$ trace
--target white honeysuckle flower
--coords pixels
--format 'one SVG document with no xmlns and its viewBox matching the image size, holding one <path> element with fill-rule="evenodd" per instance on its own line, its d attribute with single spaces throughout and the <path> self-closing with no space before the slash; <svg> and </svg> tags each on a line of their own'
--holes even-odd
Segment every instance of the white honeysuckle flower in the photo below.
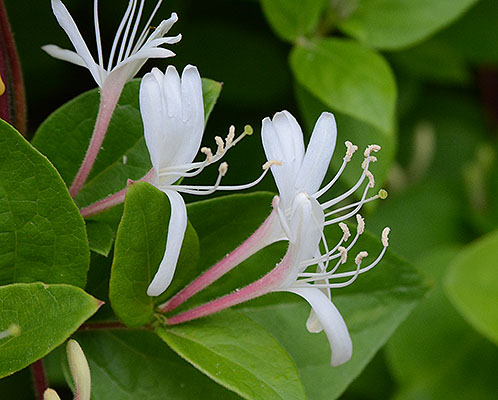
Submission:
<svg viewBox="0 0 498 400">
<path fill-rule="evenodd" d="M 369 255 L 361 250 L 354 259 L 355 268 L 344 272 L 338 269 L 348 261 L 348 254 L 364 231 L 364 220 L 357 212 L 365 202 L 385 197 L 385 190 L 367 200 L 368 189 L 374 186 L 373 176 L 368 169 L 370 163 L 377 159 L 370 153 L 380 150 L 379 146 L 369 145 L 364 153 L 365 159 L 362 165 L 363 172 L 355 185 L 343 194 L 321 204 L 317 200 L 333 186 L 345 168 L 357 147 L 346 141 L 347 150 L 342 164 L 334 178 L 320 190 L 320 186 L 326 174 L 336 142 L 336 126 L 333 114 L 323 113 L 317 122 L 305 153 L 301 128 L 289 112 L 284 111 L 275 115 L 272 122 L 269 118 L 263 119 L 262 139 L 267 158 L 272 161 L 271 167 L 279 192 L 273 201 L 273 211 L 260 228 L 235 250 L 162 306 L 162 310 L 171 311 L 185 300 L 246 259 L 258 249 L 278 240 L 289 240 L 289 247 L 282 261 L 271 271 L 261 279 L 233 293 L 167 319 L 167 324 L 176 324 L 207 315 L 271 292 L 284 291 L 295 293 L 306 299 L 313 309 L 306 325 L 310 332 L 325 331 L 332 351 L 331 362 L 332 366 L 340 365 L 349 360 L 352 354 L 352 344 L 347 327 L 341 315 L 331 300 L 330 290 L 345 287 L 354 282 L 358 276 L 370 270 L 380 262 L 387 248 L 389 228 L 385 228 L 382 234 L 382 251 L 369 265 L 362 267 L 363 260 Z M 341 238 L 332 247 L 328 244 L 324 231 L 325 226 L 336 224 L 342 233 Z M 326 212 L 328 208 L 337 204 L 357 191 L 366 182 L 360 201 Z M 356 215 L 357 226 L 354 237 L 343 221 Z M 316 272 L 306 272 L 316 264 Z"/>
<path fill-rule="evenodd" d="M 216 136 L 217 150 L 215 154 L 208 148 L 203 147 L 200 151 L 206 156 L 204 161 L 194 162 L 201 143 L 204 130 L 204 110 L 201 78 L 196 67 L 188 65 L 180 77 L 175 67 L 169 66 L 164 74 L 159 69 L 155 68 L 143 78 L 140 89 L 140 106 L 144 127 L 145 140 L 152 162 L 154 175 L 151 183 L 167 195 L 171 205 L 171 216 L 165 253 L 158 270 L 146 293 L 151 296 L 157 296 L 164 292 L 170 284 L 174 274 L 187 224 L 186 206 L 180 193 L 203 195 L 210 194 L 217 190 L 240 190 L 248 188 L 260 182 L 265 175 L 272 163 L 265 164 L 263 174 L 252 183 L 236 186 L 220 186 L 221 179 L 226 174 L 228 166 L 225 162 L 220 164 L 218 177 L 213 186 L 191 186 L 180 184 L 174 185 L 180 178 L 197 176 L 206 167 L 220 160 L 230 148 L 236 145 L 243 137 L 253 132 L 247 127 L 239 137 L 235 138 L 235 127 L 231 127 L 225 140 Z"/>
<path fill-rule="evenodd" d="M 139 35 L 138 31 L 145 1 L 141 0 L 138 6 L 138 0 L 130 0 L 121 22 L 118 27 L 106 66 L 103 55 L 98 14 L 98 0 L 94 0 L 94 18 L 96 42 L 97 46 L 98 62 L 95 61 L 76 24 L 65 6 L 61 0 L 51 0 L 52 8 L 58 22 L 66 33 L 74 47 L 75 51 L 63 49 L 55 45 L 46 45 L 42 47 L 50 56 L 88 68 L 99 87 L 109 86 L 120 87 L 133 78 L 143 65 L 150 58 L 166 58 L 176 55 L 170 50 L 160 47 L 165 44 L 175 44 L 181 39 L 181 35 L 170 37 L 164 37 L 178 18 L 176 13 L 172 13 L 170 18 L 161 22 L 158 27 L 152 30 L 150 24 L 163 0 L 158 1 L 150 17 Z"/>
</svg>

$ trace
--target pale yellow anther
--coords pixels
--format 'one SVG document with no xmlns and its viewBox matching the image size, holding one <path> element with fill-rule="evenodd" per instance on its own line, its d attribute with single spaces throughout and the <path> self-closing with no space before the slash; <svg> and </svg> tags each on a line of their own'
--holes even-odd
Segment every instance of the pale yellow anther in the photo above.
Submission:
<svg viewBox="0 0 498 400">
<path fill-rule="evenodd" d="M 232 144 L 235 137 L 235 126 L 233 125 L 231 125 L 229 129 L 229 132 L 226 138 L 226 148 L 229 148 Z"/>
<path fill-rule="evenodd" d="M 340 260 L 342 264 L 346 263 L 347 259 L 347 249 L 345 247 L 341 246 L 340 245 L 337 249 L 341 255 L 340 258 Z"/>
<path fill-rule="evenodd" d="M 344 158 L 344 161 L 349 162 L 351 159 L 355 151 L 358 150 L 358 146 L 354 145 L 349 141 L 346 141 L 345 144 L 347 148 L 347 150 L 346 154 Z"/>
<path fill-rule="evenodd" d="M 218 136 L 214 136 L 216 137 L 214 138 L 217 145 L 217 149 L 216 154 L 218 155 L 222 154 L 224 150 L 224 146 L 225 144 L 222 138 Z"/>
<path fill-rule="evenodd" d="M 364 219 L 360 214 L 356 214 L 357 224 L 357 232 L 359 235 L 363 234 L 365 228 L 365 224 Z"/>
<path fill-rule="evenodd" d="M 341 229 L 343 232 L 343 241 L 347 241 L 348 239 L 351 235 L 350 231 L 348 227 L 344 222 L 341 222 L 338 224 Z"/>
<path fill-rule="evenodd" d="M 389 243 L 389 239 L 388 236 L 390 232 L 390 228 L 388 227 L 386 227 L 382 232 L 382 243 L 384 247 L 388 247 Z"/>
<path fill-rule="evenodd" d="M 372 151 L 377 152 L 381 150 L 381 146 L 374 144 L 370 145 L 369 144 L 365 150 L 364 155 L 366 157 L 370 156 L 370 155 Z"/>
<path fill-rule="evenodd" d="M 369 187 L 372 188 L 375 186 L 375 180 L 373 174 L 368 170 L 363 171 L 369 180 Z"/>
<path fill-rule="evenodd" d="M 212 160 L 213 156 L 211 149 L 207 147 L 202 147 L 200 150 L 200 152 L 206 155 L 206 161 L 209 162 Z"/>
<path fill-rule="evenodd" d="M 368 253 L 366 251 L 362 251 L 358 253 L 355 259 L 355 264 L 357 265 L 361 264 L 362 260 L 368 256 Z"/>
<path fill-rule="evenodd" d="M 0 97 L 5 91 L 5 85 L 0 75 Z"/>
<path fill-rule="evenodd" d="M 366 158 L 365 158 L 362 164 L 362 169 L 366 169 L 367 167 L 367 163 L 371 162 L 369 163 L 377 162 L 377 158 L 374 156 L 370 156 Z"/>
<path fill-rule="evenodd" d="M 224 163 L 221 163 L 218 169 L 219 172 L 221 176 L 225 176 L 228 170 L 228 164 L 226 162 L 222 162 Z"/>
<path fill-rule="evenodd" d="M 262 170 L 267 170 L 269 168 L 273 165 L 282 166 L 282 163 L 280 161 L 276 160 L 270 160 L 263 164 L 262 168 L 264 169 Z"/>
<path fill-rule="evenodd" d="M 43 395 L 43 399 L 46 400 L 61 400 L 56 391 L 50 388 L 46 389 Z"/>
</svg>

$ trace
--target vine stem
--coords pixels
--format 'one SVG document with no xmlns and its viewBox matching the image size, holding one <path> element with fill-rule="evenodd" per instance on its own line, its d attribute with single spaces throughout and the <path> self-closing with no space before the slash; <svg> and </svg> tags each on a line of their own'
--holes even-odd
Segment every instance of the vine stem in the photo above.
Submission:
<svg viewBox="0 0 498 400">
<path fill-rule="evenodd" d="M 42 359 L 40 359 L 32 364 L 31 365 L 31 369 L 34 382 L 35 390 L 38 400 L 43 400 L 44 396 L 44 393 L 48 386 L 45 372 Z"/>
</svg>

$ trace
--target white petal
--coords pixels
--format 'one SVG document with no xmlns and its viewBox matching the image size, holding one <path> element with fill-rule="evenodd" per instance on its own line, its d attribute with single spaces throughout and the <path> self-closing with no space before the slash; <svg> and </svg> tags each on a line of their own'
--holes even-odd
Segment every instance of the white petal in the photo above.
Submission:
<svg viewBox="0 0 498 400">
<path fill-rule="evenodd" d="M 313 288 L 290 288 L 288 291 L 299 295 L 308 301 L 315 312 L 328 338 L 332 354 L 331 361 L 331 366 L 338 366 L 348 361 L 352 355 L 352 342 L 346 325 L 341 315 L 335 306 L 319 289 Z"/>
<path fill-rule="evenodd" d="M 171 215 L 168 230 L 166 249 L 158 270 L 154 278 L 147 291 L 148 296 L 158 296 L 166 290 L 172 281 L 178 259 L 182 245 L 187 223 L 187 218 L 186 207 L 183 199 L 178 192 L 171 190 L 163 191 L 169 198 L 171 206 Z"/>
<path fill-rule="evenodd" d="M 128 80 L 131 80 L 149 58 L 166 58 L 175 56 L 174 52 L 168 49 L 151 47 L 152 48 L 143 48 L 133 55 L 125 59 L 112 69 L 113 71 L 123 66 L 127 65 L 131 63 L 136 63 L 137 66 L 130 72 Z"/>
<path fill-rule="evenodd" d="M 163 115 L 166 111 L 162 93 L 162 74 L 156 67 L 152 72 L 145 75 L 141 82 L 139 98 L 140 100 L 140 109 L 144 127 L 144 134 L 146 143 L 154 169 L 157 172 L 160 167 L 160 162 L 163 151 L 163 147 L 166 142 L 163 137 L 164 121 Z"/>
<path fill-rule="evenodd" d="M 64 5 L 60 0 L 52 0 L 52 8 L 60 26 L 61 26 L 66 33 L 74 47 L 78 55 L 82 58 L 98 85 L 102 87 L 103 81 L 101 74 L 102 68 L 98 66 L 95 62 L 73 19 Z"/>
<path fill-rule="evenodd" d="M 285 208 L 289 207 L 294 195 L 294 183 L 304 155 L 304 145 L 302 131 L 299 125 L 293 116 L 285 110 L 276 114 L 273 119 L 265 118 L 262 123 L 262 138 L 264 150 L 268 160 L 276 160 L 282 162 L 281 166 L 276 165 L 271 167 L 280 195 L 282 202 L 282 206 Z"/>
<path fill-rule="evenodd" d="M 41 48 L 51 56 L 55 58 L 75 64 L 83 67 L 87 67 L 84 61 L 76 52 L 69 50 L 60 48 L 59 46 L 53 45 L 46 45 Z"/>
<path fill-rule="evenodd" d="M 305 192 L 312 194 L 317 192 L 324 178 L 329 166 L 331 158 L 335 148 L 337 132 L 335 119 L 332 113 L 323 112 L 316 123 L 299 172 L 296 181 L 296 190 Z"/>
</svg>

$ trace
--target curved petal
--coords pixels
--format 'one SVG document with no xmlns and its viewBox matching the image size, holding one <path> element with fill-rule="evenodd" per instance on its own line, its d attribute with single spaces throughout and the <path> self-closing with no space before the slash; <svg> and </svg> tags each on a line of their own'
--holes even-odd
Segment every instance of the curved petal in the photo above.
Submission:
<svg viewBox="0 0 498 400">
<path fill-rule="evenodd" d="M 300 191 L 304 191 L 310 194 L 317 193 L 328 169 L 329 164 L 335 148 L 337 134 L 336 123 L 333 114 L 327 112 L 323 112 L 316 123 L 300 169 L 296 181 L 296 190 Z"/>
<path fill-rule="evenodd" d="M 41 47 L 46 53 L 55 58 L 75 64 L 84 67 L 88 67 L 84 61 L 76 52 L 69 50 L 60 48 L 59 46 L 53 45 L 45 45 Z"/>
<path fill-rule="evenodd" d="M 163 192 L 168 196 L 171 206 L 171 215 L 168 229 L 168 233 L 166 247 L 164 255 L 157 272 L 148 288 L 147 293 L 150 296 L 158 296 L 166 290 L 172 281 L 178 259 L 182 245 L 187 223 L 187 216 L 185 202 L 178 192 L 171 190 L 167 190 Z"/>
<path fill-rule="evenodd" d="M 331 357 L 331 366 L 338 366 L 348 361 L 352 355 L 352 342 L 346 325 L 341 315 L 333 303 L 327 297 L 327 296 L 318 289 L 310 287 L 311 288 L 290 288 L 287 291 L 297 294 L 304 298 L 310 304 L 314 311 L 328 338 L 332 354 Z"/>
<path fill-rule="evenodd" d="M 101 74 L 102 68 L 98 66 L 95 62 L 82 36 L 81 35 L 77 26 L 64 4 L 59 0 L 52 0 L 52 8 L 60 26 L 61 26 L 66 33 L 74 47 L 77 53 L 85 63 L 98 85 L 102 87 L 103 81 Z"/>
</svg>

